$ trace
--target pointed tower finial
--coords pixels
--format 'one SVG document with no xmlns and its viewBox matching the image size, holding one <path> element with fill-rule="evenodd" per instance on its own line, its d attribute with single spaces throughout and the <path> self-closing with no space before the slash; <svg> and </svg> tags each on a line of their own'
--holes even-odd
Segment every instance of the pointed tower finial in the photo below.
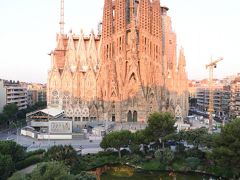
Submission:
<svg viewBox="0 0 240 180">
<path fill-rule="evenodd" d="M 91 35 L 94 35 L 94 29 L 91 29 Z"/>
<path fill-rule="evenodd" d="M 61 4 L 60 15 L 60 23 L 59 21 L 60 27 L 60 34 L 64 34 L 64 23 L 65 25 L 64 20 L 64 0 L 61 0 Z"/>
<path fill-rule="evenodd" d="M 80 32 L 81 35 L 84 35 L 83 29 L 81 29 Z"/>
</svg>

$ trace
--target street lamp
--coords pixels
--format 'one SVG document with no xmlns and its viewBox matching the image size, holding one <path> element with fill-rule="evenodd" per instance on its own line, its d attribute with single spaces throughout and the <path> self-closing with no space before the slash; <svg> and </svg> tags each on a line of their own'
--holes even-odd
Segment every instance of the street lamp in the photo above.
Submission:
<svg viewBox="0 0 240 180">
<path fill-rule="evenodd" d="M 159 142 L 161 145 L 162 141 L 161 136 L 159 139 Z"/>
<path fill-rule="evenodd" d="M 50 126 L 49 115 L 49 111 L 47 112 L 48 114 L 48 148 L 50 148 Z"/>
<path fill-rule="evenodd" d="M 17 145 L 18 143 L 18 128 L 16 124 L 17 123 L 11 122 L 10 124 L 14 125 L 17 131 L 16 134 L 17 138 L 16 142 L 17 140 Z"/>
</svg>

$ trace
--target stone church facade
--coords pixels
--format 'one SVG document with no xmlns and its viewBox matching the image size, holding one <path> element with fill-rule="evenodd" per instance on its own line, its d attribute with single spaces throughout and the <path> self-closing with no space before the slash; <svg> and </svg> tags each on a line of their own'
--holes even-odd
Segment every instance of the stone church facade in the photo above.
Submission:
<svg viewBox="0 0 240 180">
<path fill-rule="evenodd" d="M 146 121 L 150 113 L 154 111 L 168 111 L 173 113 L 176 117 L 181 118 L 187 115 L 188 111 L 188 81 L 187 74 L 185 70 L 186 64 L 183 48 L 181 48 L 177 59 L 176 35 L 173 31 L 171 25 L 171 19 L 167 14 L 168 8 L 160 6 L 160 0 L 105 0 L 103 14 L 102 27 L 101 34 L 96 35 L 92 32 L 90 36 L 85 36 L 82 30 L 78 36 L 70 31 L 68 35 L 61 33 L 58 34 L 56 39 L 57 43 L 56 47 L 51 53 L 52 64 L 48 76 L 48 106 L 60 108 L 64 110 L 66 116 L 71 117 L 76 121 L 101 120 L 106 120 L 122 122 L 139 122 Z"/>
</svg>

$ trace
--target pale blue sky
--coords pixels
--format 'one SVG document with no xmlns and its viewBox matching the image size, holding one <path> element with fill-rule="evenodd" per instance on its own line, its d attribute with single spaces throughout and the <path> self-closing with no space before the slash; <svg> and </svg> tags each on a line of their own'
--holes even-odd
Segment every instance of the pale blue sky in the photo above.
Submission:
<svg viewBox="0 0 240 180">
<path fill-rule="evenodd" d="M 207 77 L 208 73 L 204 66 L 209 62 L 211 56 L 216 57 L 223 56 L 224 60 L 219 65 L 215 72 L 215 77 L 221 78 L 227 75 L 235 74 L 240 71 L 240 8 L 240 0 L 162 0 L 161 4 L 170 8 L 169 14 L 172 18 L 174 30 L 177 34 L 178 42 L 178 46 L 184 46 L 187 63 L 187 70 L 189 75 L 189 79 L 201 79 Z M 56 34 L 59 30 L 59 12 L 60 0 L 0 0 L 0 78 L 24 81 L 45 83 L 47 80 L 47 72 L 50 67 L 50 59 L 47 54 L 55 47 L 55 38 Z M 98 22 L 102 19 L 103 0 L 65 0 L 65 32 L 72 28 L 74 33 L 79 33 L 81 28 L 84 30 L 85 34 L 89 34 L 92 28 L 96 31 Z"/>
</svg>

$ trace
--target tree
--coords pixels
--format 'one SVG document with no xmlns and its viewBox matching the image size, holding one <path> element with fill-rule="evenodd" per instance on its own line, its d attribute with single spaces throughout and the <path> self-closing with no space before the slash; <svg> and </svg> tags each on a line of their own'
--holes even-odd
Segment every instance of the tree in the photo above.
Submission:
<svg viewBox="0 0 240 180">
<path fill-rule="evenodd" d="M 194 145 L 195 148 L 198 149 L 200 145 L 207 145 L 210 140 L 210 134 L 208 134 L 208 130 L 205 128 L 199 128 L 197 129 L 193 129 L 185 132 L 185 140 L 190 144 Z"/>
<path fill-rule="evenodd" d="M 16 115 L 18 119 L 24 119 L 26 117 L 26 113 L 25 110 L 21 110 L 17 112 Z"/>
<path fill-rule="evenodd" d="M 174 116 L 172 114 L 168 113 L 164 113 L 154 112 L 155 113 L 151 114 L 148 120 L 148 125 L 145 130 L 146 131 L 146 135 L 149 140 L 158 141 L 160 137 L 161 138 L 165 137 L 167 135 L 172 133 L 176 131 L 175 122 Z"/>
<path fill-rule="evenodd" d="M 236 179 L 240 178 L 240 170 L 239 172 L 240 166 L 240 150 L 239 152 L 240 146 L 240 135 L 239 131 L 240 127 L 240 119 L 237 119 L 233 120 L 224 127 L 222 128 L 221 132 L 217 137 L 216 135 L 214 141 L 215 143 L 211 156 L 216 165 L 227 170 L 231 171 L 233 175 L 234 175 Z"/>
<path fill-rule="evenodd" d="M 139 145 L 142 144 L 146 144 L 147 143 L 146 138 L 145 131 L 143 130 L 140 130 L 136 131 L 136 132 L 132 134 L 132 143 Z"/>
<path fill-rule="evenodd" d="M 3 113 L 5 114 L 10 118 L 14 116 L 18 110 L 18 108 L 16 104 L 14 103 L 10 103 L 12 104 L 8 104 L 4 106 Z"/>
<path fill-rule="evenodd" d="M 47 104 L 47 102 L 46 101 L 42 102 L 44 101 L 41 101 L 37 102 L 32 106 L 34 110 L 46 108 Z"/>
<path fill-rule="evenodd" d="M 6 125 L 8 120 L 8 116 L 4 113 L 0 113 L 0 125 Z"/>
<path fill-rule="evenodd" d="M 140 148 L 140 145 L 149 144 L 147 143 L 151 140 L 148 140 L 146 134 L 145 130 L 140 130 L 136 131 L 136 132 L 132 134 L 132 138 L 131 143 L 129 147 L 131 151 L 131 153 L 139 153 L 142 151 L 139 149 L 143 149 L 142 150 L 144 149 Z"/>
<path fill-rule="evenodd" d="M 16 162 L 23 159 L 25 154 L 24 148 L 16 143 L 17 142 L 11 141 L 0 141 L 0 153 L 3 155 L 10 155 L 13 161 Z"/>
<path fill-rule="evenodd" d="M 8 178 L 14 170 L 14 165 L 12 159 L 10 155 L 4 155 L 0 154 L 0 180 L 4 180 Z"/>
<path fill-rule="evenodd" d="M 163 138 L 164 141 L 174 141 L 176 144 L 176 152 L 179 153 L 177 154 L 181 156 L 185 154 L 185 147 L 183 143 L 181 142 L 184 141 L 186 138 L 186 131 L 179 131 L 177 134 L 176 132 L 168 135 Z"/>
<path fill-rule="evenodd" d="M 46 156 L 49 160 L 58 161 L 63 161 L 65 165 L 72 167 L 74 167 L 78 162 L 78 158 L 77 153 L 71 145 L 67 145 L 63 146 L 64 145 L 60 145 L 58 146 L 54 146 L 49 149 L 46 154 Z"/>
<path fill-rule="evenodd" d="M 130 144 L 130 141 L 132 141 L 132 135 L 130 131 L 124 130 L 125 131 L 113 132 L 112 132 L 105 136 L 100 144 L 100 147 L 104 149 L 110 148 L 114 148 L 118 151 L 119 157 L 120 159 L 121 157 L 121 153 L 120 148 L 126 146 Z"/>
</svg>

